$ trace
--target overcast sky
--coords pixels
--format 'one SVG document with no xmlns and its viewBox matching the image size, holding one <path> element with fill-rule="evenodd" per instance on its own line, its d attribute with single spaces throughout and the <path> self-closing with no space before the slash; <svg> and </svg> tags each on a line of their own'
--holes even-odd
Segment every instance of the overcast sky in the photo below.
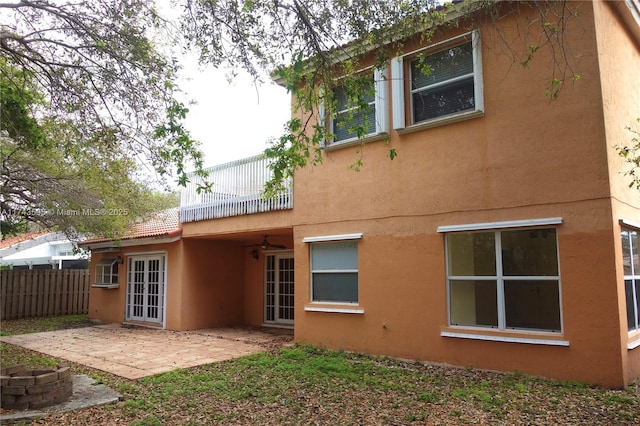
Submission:
<svg viewBox="0 0 640 426">
<path fill-rule="evenodd" d="M 198 67 L 196 58 L 188 58 L 184 64 L 184 76 L 188 78 L 179 84 L 189 97 L 198 103 L 189 107 L 190 111 L 186 123 L 192 136 L 202 142 L 202 148 L 205 153 L 205 166 L 211 166 L 239 159 L 261 153 L 267 146 L 267 140 L 271 137 L 278 137 L 282 132 L 283 125 L 290 117 L 289 96 L 284 88 L 271 83 L 266 83 L 256 89 L 248 75 L 244 74 L 230 83 L 226 79 L 224 71 L 214 69 L 210 67 L 204 70 Z"/>
<path fill-rule="evenodd" d="M 251 78 L 244 72 L 232 82 L 228 83 L 224 70 L 217 70 L 210 66 L 203 68 L 198 65 L 196 54 L 188 55 L 173 53 L 182 57 L 182 64 L 180 87 L 186 94 L 184 101 L 193 100 L 197 104 L 189 106 L 186 124 L 193 138 L 203 143 L 201 147 L 205 154 L 205 166 L 208 167 L 240 159 L 261 153 L 267 146 L 267 139 L 280 136 L 284 124 L 290 117 L 290 96 L 286 94 L 286 89 L 269 82 L 257 88 L 253 84 Z M 180 13 L 170 0 L 154 0 L 162 15 L 170 19 Z"/>
</svg>

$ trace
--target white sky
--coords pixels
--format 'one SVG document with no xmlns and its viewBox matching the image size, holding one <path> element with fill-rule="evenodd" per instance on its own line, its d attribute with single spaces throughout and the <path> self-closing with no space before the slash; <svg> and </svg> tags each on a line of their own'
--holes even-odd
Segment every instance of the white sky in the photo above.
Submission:
<svg viewBox="0 0 640 426">
<path fill-rule="evenodd" d="M 202 143 L 201 148 L 205 154 L 205 168 L 259 154 L 268 146 L 267 139 L 280 136 L 285 123 L 290 117 L 290 98 L 285 89 L 271 82 L 267 82 L 256 88 L 246 72 L 242 72 L 239 77 L 228 83 L 224 69 L 217 70 L 210 66 L 205 68 L 198 66 L 197 54 L 183 56 L 182 69 L 180 75 L 179 88 L 187 93 L 184 101 L 191 100 L 197 103 L 189 106 L 189 111 L 185 124 L 192 137 Z M 177 14 L 171 0 L 156 0 L 156 4 L 165 17 Z"/>
<path fill-rule="evenodd" d="M 229 84 L 223 70 L 217 70 L 210 67 L 204 70 L 198 67 L 195 58 L 184 64 L 183 76 L 190 78 L 179 83 L 182 90 L 186 92 L 189 99 L 195 100 L 197 104 L 188 106 L 190 111 L 187 117 L 186 125 L 193 138 L 202 142 L 201 147 L 205 154 L 205 166 L 211 166 L 239 159 L 260 153 L 268 146 L 267 141 L 270 137 L 277 138 L 282 132 L 283 126 L 290 117 L 290 98 L 285 89 L 270 82 L 258 87 L 254 86 L 250 77 L 244 73 Z"/>
</svg>

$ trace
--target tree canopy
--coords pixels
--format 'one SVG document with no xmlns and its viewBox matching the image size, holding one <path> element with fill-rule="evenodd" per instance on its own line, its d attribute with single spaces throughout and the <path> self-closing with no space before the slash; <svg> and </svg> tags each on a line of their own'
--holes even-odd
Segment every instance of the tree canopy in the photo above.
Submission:
<svg viewBox="0 0 640 426">
<path fill-rule="evenodd" d="M 627 169 L 624 175 L 629 177 L 629 187 L 633 187 L 640 191 L 640 117 L 636 121 L 635 125 L 631 125 L 627 126 L 627 129 L 630 133 L 630 139 L 627 144 L 615 146 L 619 155 L 624 159 L 627 164 Z"/>
<path fill-rule="evenodd" d="M 427 43 L 439 29 L 457 25 L 475 26 L 474 18 L 493 24 L 499 39 L 501 17 L 519 8 L 529 8 L 532 17 L 517 47 L 504 41 L 515 62 L 526 67 L 543 48 L 552 52 L 548 91 L 552 98 L 558 95 L 565 81 L 579 77 L 564 33 L 579 20 L 578 5 L 564 1 L 499 2 L 488 0 L 450 3 L 434 0 L 335 0 L 313 1 L 291 0 L 165 0 L 163 9 L 172 18 L 163 17 L 153 2 L 145 0 L 111 0 L 79 2 L 68 0 L 24 0 L 0 3 L 0 39 L 3 116 L 0 125 L 3 188 L 0 194 L 3 211 L 50 212 L 52 207 L 70 210 L 126 208 L 135 214 L 144 211 L 140 173 L 150 166 L 156 178 L 171 175 L 183 186 L 188 180 L 187 169 L 195 169 L 197 175 L 205 176 L 202 153 L 183 123 L 188 110 L 179 100 L 178 78 L 181 68 L 173 49 L 196 51 L 202 64 L 226 69 L 231 77 L 244 71 L 263 84 L 276 77 L 294 96 L 296 110 L 312 113 L 306 121 L 297 116 L 284 124 L 282 137 L 274 141 L 266 152 L 275 175 L 265 191 L 272 194 L 280 188 L 279 183 L 299 168 L 322 161 L 321 141 L 330 135 L 317 115 L 320 102 L 328 107 L 326 114 L 335 114 L 336 103 L 330 92 L 318 87 L 332 88 L 337 71 L 349 82 L 349 97 L 357 107 L 366 108 L 363 94 L 369 86 L 358 76 L 365 57 L 375 51 L 374 67 L 380 67 L 391 57 L 403 52 L 405 42 L 416 35 Z M 71 227 L 103 232 L 118 221 L 88 217 L 28 215 L 24 218 L 46 226 Z M 388 148 L 390 159 L 397 155 L 393 147 Z"/>
<path fill-rule="evenodd" d="M 0 3 L 0 30 L 2 117 L 0 124 L 0 150 L 2 165 L 0 200 L 3 222 L 26 220 L 45 227 L 112 234 L 123 227 L 123 223 L 155 207 L 148 186 L 150 171 L 155 169 L 155 178 L 173 174 L 181 184 L 187 180 L 186 169 L 192 167 L 202 171 L 202 152 L 182 124 L 187 108 L 176 100 L 177 87 L 175 83 L 179 67 L 168 51 L 164 52 L 161 40 L 168 41 L 167 22 L 161 19 L 152 5 L 143 0 L 87 2 L 24 0 L 18 2 Z"/>
<path fill-rule="evenodd" d="M 0 67 L 4 71 L 0 75 L 0 118 L 3 124 L 3 131 L 0 135 L 0 158 L 2 162 L 0 196 L 0 206 L 3 215 L 1 224 L 3 236 L 25 230 L 25 222 L 35 223 L 46 228 L 57 228 L 71 232 L 90 232 L 108 235 L 124 230 L 127 224 L 136 217 L 175 203 L 170 195 L 164 196 L 143 187 L 136 179 L 137 165 L 127 154 L 125 147 L 117 143 L 117 131 L 104 128 L 102 133 L 81 134 L 72 120 L 65 120 L 60 117 L 44 116 L 35 121 L 32 112 L 47 107 L 45 97 L 40 94 L 29 73 L 9 67 L 3 60 Z"/>
</svg>

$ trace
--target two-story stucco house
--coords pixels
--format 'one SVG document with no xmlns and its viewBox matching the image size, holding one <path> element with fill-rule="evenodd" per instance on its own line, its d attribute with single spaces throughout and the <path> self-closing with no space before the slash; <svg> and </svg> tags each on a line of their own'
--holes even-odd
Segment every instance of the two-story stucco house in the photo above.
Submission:
<svg viewBox="0 0 640 426">
<path fill-rule="evenodd" d="M 335 139 L 325 143 L 323 164 L 298 170 L 287 194 L 266 202 L 258 196 L 266 176 L 266 165 L 257 157 L 212 168 L 215 192 L 198 195 L 191 186 L 183 192 L 180 219 L 171 232 L 164 230 L 118 244 L 88 241 L 95 267 L 120 264 L 115 285 L 100 284 L 91 290 L 89 315 L 106 322 L 128 322 L 177 330 L 240 324 L 294 327 L 296 341 L 336 348 L 480 368 L 511 371 L 620 387 L 640 376 L 640 272 L 638 234 L 640 230 L 640 194 L 628 186 L 624 163 L 613 147 L 632 138 L 626 128 L 640 116 L 640 23 L 638 1 L 579 3 L 581 32 L 566 34 L 577 57 L 583 77 L 552 102 L 542 94 L 544 79 L 548 77 L 548 58 L 539 55 L 527 68 L 521 67 L 484 38 L 491 28 L 459 26 L 440 33 L 428 45 L 408 44 L 404 54 L 389 61 L 388 68 L 374 73 L 376 95 L 372 103 L 373 124 L 365 139 L 355 139 L 329 118 L 324 125 L 335 126 Z M 506 18 L 503 36 L 531 17 L 523 7 Z M 427 76 L 417 72 L 417 57 L 428 57 L 439 69 Z M 347 167 L 360 154 L 366 165 L 357 173 Z M 388 160 L 388 142 L 398 151 L 397 159 Z"/>
</svg>

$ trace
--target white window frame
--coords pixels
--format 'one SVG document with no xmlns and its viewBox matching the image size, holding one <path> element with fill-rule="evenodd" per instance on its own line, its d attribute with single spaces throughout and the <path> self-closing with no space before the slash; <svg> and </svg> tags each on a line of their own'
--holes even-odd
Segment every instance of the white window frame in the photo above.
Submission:
<svg viewBox="0 0 640 426">
<path fill-rule="evenodd" d="M 392 59 L 391 64 L 392 96 L 393 129 L 399 131 L 411 131 L 443 125 L 484 115 L 484 97 L 481 43 L 479 31 L 474 31 L 437 43 L 428 47 L 410 52 Z M 406 76 L 405 82 L 405 63 L 411 60 L 418 53 L 429 55 L 437 53 L 447 47 L 453 47 L 464 44 L 470 41 L 472 45 L 473 73 L 474 85 L 474 109 L 447 115 L 415 123 L 412 116 L 411 121 L 407 122 L 405 111 L 406 102 L 412 103 L 411 96 L 411 75 Z M 406 87 L 409 83 L 409 100 L 406 99 Z"/>
<path fill-rule="evenodd" d="M 625 288 L 626 286 L 626 281 L 631 279 L 632 287 L 632 292 L 635 326 L 631 329 L 628 328 L 626 300 L 626 287 L 625 290 L 625 323 L 627 323 L 627 329 L 628 333 L 634 333 L 640 331 L 640 313 L 638 309 L 638 299 L 640 296 L 636 290 L 635 282 L 640 280 L 640 271 L 636 271 L 633 259 L 634 255 L 635 254 L 640 256 L 639 247 L 634 247 L 631 237 L 629 234 L 630 264 L 631 274 L 625 274 L 624 276 Z M 640 233 L 638 229 L 630 223 L 625 221 L 621 221 L 621 232 L 633 232 Z M 624 245 L 622 254 L 624 259 Z"/>
<path fill-rule="evenodd" d="M 562 224 L 562 218 L 551 218 L 471 224 L 442 226 L 438 227 L 437 232 L 445 234 L 446 287 L 447 295 L 447 312 L 448 326 L 507 332 L 530 333 L 556 335 L 563 334 L 564 330 L 562 303 L 562 287 L 560 275 L 560 255 L 557 237 L 557 228 L 552 225 Z M 504 287 L 504 281 L 513 279 L 523 281 L 531 280 L 540 281 L 558 281 L 558 299 L 560 319 L 560 330 L 545 330 L 518 328 L 511 328 L 506 326 L 506 307 Z M 551 228 L 556 229 L 556 253 L 558 265 L 558 276 L 505 276 L 503 272 L 501 232 L 517 231 L 531 229 L 546 229 Z M 497 327 L 468 324 L 463 325 L 451 324 L 451 292 L 450 283 L 453 280 L 496 281 L 498 323 Z M 493 232 L 495 241 L 496 276 L 464 276 L 450 275 L 450 264 L 447 235 L 454 232 Z M 445 333 L 440 334 L 446 337 L 461 337 L 459 336 L 449 336 Z"/>
<path fill-rule="evenodd" d="M 119 288 L 119 269 L 118 265 L 120 261 L 119 257 L 115 258 L 104 258 L 97 262 L 95 268 L 95 282 L 91 287 L 104 288 Z M 118 269 L 117 272 L 113 273 L 114 266 Z M 108 276 L 109 278 L 108 282 L 105 282 L 105 276 Z M 116 281 L 114 284 L 113 280 L 114 276 Z M 108 273 L 104 272 L 108 269 Z"/>
<path fill-rule="evenodd" d="M 322 146 L 327 150 L 355 145 L 380 139 L 387 135 L 389 131 L 389 122 L 388 118 L 389 106 L 389 99 L 388 78 L 389 72 L 388 67 L 381 69 L 376 68 L 373 70 L 374 88 L 374 99 L 370 104 L 374 109 L 375 131 L 361 137 L 355 137 L 339 140 L 322 141 Z M 320 125 L 324 127 L 325 123 L 326 108 L 322 101 L 319 108 Z M 334 117 L 329 117 L 328 128 L 333 135 L 334 121 Z M 345 110 L 337 111 L 336 113 L 346 112 L 356 108 L 351 108 Z M 360 71 L 361 72 L 368 72 L 371 68 Z M 322 90 L 320 99 L 323 99 Z"/>
<path fill-rule="evenodd" d="M 362 238 L 362 233 L 355 233 L 351 234 L 346 234 L 310 237 L 303 238 L 303 243 L 309 243 L 309 253 L 310 275 L 309 287 L 310 300 L 312 304 L 334 305 L 341 305 L 358 306 L 360 299 L 360 286 L 359 267 L 355 269 L 325 270 L 318 270 L 313 268 L 312 247 L 315 244 L 330 243 L 336 243 L 357 240 Z M 315 300 L 314 294 L 314 273 L 353 273 L 357 274 L 357 280 L 358 300 L 354 302 L 352 301 L 331 301 Z M 321 308 L 305 307 L 305 311 L 328 312 L 342 312 L 331 308 Z M 348 310 L 348 313 L 363 313 L 363 312 Z M 356 258 L 358 258 L 358 246 L 356 243 Z"/>
</svg>

